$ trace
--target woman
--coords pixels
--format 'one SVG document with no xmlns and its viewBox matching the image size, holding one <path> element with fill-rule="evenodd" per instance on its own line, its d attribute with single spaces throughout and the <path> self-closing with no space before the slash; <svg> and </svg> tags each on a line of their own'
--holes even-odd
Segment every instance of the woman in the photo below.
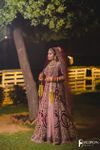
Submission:
<svg viewBox="0 0 100 150">
<path fill-rule="evenodd" d="M 43 142 L 50 142 L 55 144 L 59 144 L 71 142 L 76 139 L 77 136 L 75 128 L 73 124 L 72 117 L 71 108 L 71 104 L 69 94 L 68 84 L 67 76 L 66 63 L 65 56 L 63 51 L 64 50 L 59 47 L 53 47 L 55 48 L 50 48 L 48 51 L 48 59 L 46 67 L 43 70 L 41 74 L 40 72 L 39 79 L 40 81 L 44 83 L 44 89 L 43 94 L 40 99 L 39 105 L 39 109 L 38 114 L 36 127 L 34 133 L 32 137 L 32 141 L 39 143 Z"/>
</svg>

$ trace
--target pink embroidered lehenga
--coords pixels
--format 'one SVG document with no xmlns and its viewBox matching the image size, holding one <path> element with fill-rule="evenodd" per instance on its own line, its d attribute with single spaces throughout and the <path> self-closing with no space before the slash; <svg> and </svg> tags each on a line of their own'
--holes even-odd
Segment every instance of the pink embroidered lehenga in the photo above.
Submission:
<svg viewBox="0 0 100 150">
<path fill-rule="evenodd" d="M 65 62 L 61 51 L 59 47 L 57 47 L 53 49 L 55 50 L 58 61 L 52 65 L 49 65 L 49 64 L 44 68 L 43 72 L 46 77 L 49 76 L 53 76 L 55 77 L 63 75 L 65 76 L 65 81 L 49 82 L 51 83 L 46 82 L 44 87 L 44 91 L 39 103 L 39 108 L 36 126 L 35 129 L 35 130 L 32 136 L 32 141 L 39 143 L 44 142 L 49 142 L 57 144 L 67 143 L 73 141 L 77 139 L 76 129 L 75 128 L 73 124 L 72 116 L 71 111 L 71 105 L 68 94 L 66 86 L 67 86 L 66 83 L 67 77 L 66 77 Z M 52 91 L 54 95 L 53 98 L 50 98 L 50 91 Z"/>
</svg>

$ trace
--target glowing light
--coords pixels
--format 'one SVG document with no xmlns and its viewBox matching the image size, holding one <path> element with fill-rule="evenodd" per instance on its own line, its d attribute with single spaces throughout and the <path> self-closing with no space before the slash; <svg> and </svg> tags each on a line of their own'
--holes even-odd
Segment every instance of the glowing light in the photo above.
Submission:
<svg viewBox="0 0 100 150">
<path fill-rule="evenodd" d="M 8 39 L 8 36 L 7 35 L 3 38 Z"/>
<path fill-rule="evenodd" d="M 74 61 L 74 58 L 71 56 L 67 56 L 69 60 L 70 65 L 73 65 Z"/>
</svg>

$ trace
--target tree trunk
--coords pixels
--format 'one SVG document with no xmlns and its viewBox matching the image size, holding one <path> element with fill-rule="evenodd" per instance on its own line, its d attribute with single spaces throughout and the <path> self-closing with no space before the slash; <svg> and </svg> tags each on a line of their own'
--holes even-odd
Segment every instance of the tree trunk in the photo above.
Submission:
<svg viewBox="0 0 100 150">
<path fill-rule="evenodd" d="M 38 96 L 37 91 L 36 84 L 35 82 L 32 74 L 30 65 L 28 59 L 26 50 L 25 46 L 24 41 L 21 30 L 19 28 L 15 28 L 13 33 L 14 37 L 14 40 L 18 56 L 20 67 L 21 67 L 24 78 L 25 85 L 26 89 L 28 102 L 29 114 L 29 118 L 30 120 L 34 120 L 36 118 L 38 109 Z"/>
</svg>

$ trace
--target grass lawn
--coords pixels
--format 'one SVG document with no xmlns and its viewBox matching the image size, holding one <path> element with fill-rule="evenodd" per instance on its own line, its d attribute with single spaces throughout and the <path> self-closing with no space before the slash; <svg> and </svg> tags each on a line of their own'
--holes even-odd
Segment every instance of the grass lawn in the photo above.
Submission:
<svg viewBox="0 0 100 150">
<path fill-rule="evenodd" d="M 91 139 L 94 140 L 100 140 L 100 99 L 100 93 L 85 93 L 87 94 L 73 95 L 73 118 L 75 122 L 76 127 L 79 134 L 79 138 L 81 138 L 87 140 Z M 77 142 L 75 143 L 68 144 L 64 145 L 57 145 L 47 144 L 41 143 L 43 144 L 38 144 L 34 143 L 30 140 L 34 129 L 30 128 L 30 130 L 28 131 L 13 133 L 1 133 L 0 136 L 0 150 L 78 150 Z M 0 115 L 9 114 L 19 113 L 24 112 L 28 112 L 28 110 L 26 106 L 20 105 L 16 106 L 10 105 L 9 106 L 5 106 L 1 108 L 0 109 Z M 100 148 L 93 146 L 84 148 L 86 147 L 81 148 L 81 150 L 100 150 Z"/>
<path fill-rule="evenodd" d="M 9 114 L 19 113 L 24 112 L 28 112 L 28 110 L 27 106 L 23 105 L 24 104 L 16 105 L 10 104 L 12 105 L 6 105 L 0 108 L 0 115 Z"/>
<path fill-rule="evenodd" d="M 0 148 L 1 148 L 0 150 L 67 150 L 65 149 L 70 150 L 75 150 L 77 149 L 77 145 L 76 143 L 65 145 L 60 145 L 56 146 L 58 145 L 46 144 L 39 144 L 33 143 L 30 139 L 32 135 L 33 131 L 33 130 L 26 132 L 22 132 L 14 134 L 1 134 L 0 137 Z"/>
</svg>

